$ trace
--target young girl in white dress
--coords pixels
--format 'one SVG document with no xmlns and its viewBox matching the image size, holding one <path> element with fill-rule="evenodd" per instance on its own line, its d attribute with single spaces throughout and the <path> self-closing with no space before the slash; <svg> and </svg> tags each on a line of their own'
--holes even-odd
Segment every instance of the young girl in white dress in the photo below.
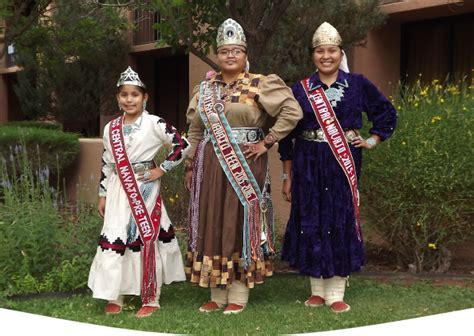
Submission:
<svg viewBox="0 0 474 336">
<path fill-rule="evenodd" d="M 160 117 L 150 114 L 145 110 L 148 94 L 137 73 L 129 67 L 121 75 L 117 85 L 118 89 L 117 98 L 119 107 L 123 112 L 122 116 L 110 122 L 105 126 L 103 139 L 102 174 L 100 182 L 98 210 L 104 221 L 96 254 L 91 267 L 88 283 L 94 298 L 108 300 L 105 310 L 105 314 L 117 314 L 122 311 L 124 295 L 140 295 L 142 299 L 142 306 L 135 316 L 140 317 L 147 317 L 160 308 L 159 301 L 161 284 L 185 280 L 182 258 L 172 224 L 160 196 L 161 177 L 176 166 L 182 161 L 190 147 L 188 141 L 172 126 Z M 157 166 L 153 160 L 163 145 L 170 145 L 171 149 L 166 159 Z M 152 223 L 156 223 L 154 230 Z"/>
</svg>

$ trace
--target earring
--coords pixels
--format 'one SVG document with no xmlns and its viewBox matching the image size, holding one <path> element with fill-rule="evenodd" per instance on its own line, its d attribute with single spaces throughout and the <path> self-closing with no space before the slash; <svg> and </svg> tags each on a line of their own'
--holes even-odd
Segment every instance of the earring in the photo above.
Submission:
<svg viewBox="0 0 474 336">
<path fill-rule="evenodd" d="M 143 101 L 143 111 L 145 111 L 146 107 L 146 101 L 147 100 Z"/>
<path fill-rule="evenodd" d="M 121 104 L 119 103 L 121 102 L 117 102 L 119 110 L 122 111 L 123 109 Z"/>
</svg>

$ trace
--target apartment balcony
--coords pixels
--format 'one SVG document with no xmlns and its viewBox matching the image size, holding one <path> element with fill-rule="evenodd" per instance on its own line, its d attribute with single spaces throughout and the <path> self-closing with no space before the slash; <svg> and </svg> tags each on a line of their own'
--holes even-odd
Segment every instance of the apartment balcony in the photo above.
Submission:
<svg viewBox="0 0 474 336">
<path fill-rule="evenodd" d="M 135 26 L 132 37 L 132 52 L 151 50 L 156 48 L 156 43 L 160 38 L 160 33 L 154 29 L 154 25 L 160 22 L 161 18 L 158 12 L 142 11 L 136 10 L 132 15 L 132 19 Z"/>
</svg>

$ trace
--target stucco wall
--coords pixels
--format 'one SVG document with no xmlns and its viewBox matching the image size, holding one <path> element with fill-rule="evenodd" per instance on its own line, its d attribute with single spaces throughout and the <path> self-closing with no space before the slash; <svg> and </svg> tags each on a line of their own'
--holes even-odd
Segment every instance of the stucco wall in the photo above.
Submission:
<svg viewBox="0 0 474 336">
<path fill-rule="evenodd" d="M 204 62 L 192 53 L 189 53 L 189 96 L 191 99 L 193 88 L 197 85 L 204 79 L 207 72 L 212 69 L 208 64 Z M 216 61 L 214 54 L 210 53 L 208 56 L 214 61 Z"/>
<path fill-rule="evenodd" d="M 89 203 L 96 204 L 98 197 L 98 185 L 100 180 L 101 170 L 101 161 L 103 149 L 102 139 L 98 138 L 92 139 L 85 139 L 80 139 L 80 151 L 78 156 L 66 173 L 66 188 L 67 196 L 70 201 L 80 200 Z"/>
<path fill-rule="evenodd" d="M 399 80 L 400 66 L 400 25 L 395 23 L 385 25 L 382 29 L 370 32 L 367 37 L 367 42 L 365 46 L 357 47 L 353 48 L 353 67 L 352 72 L 361 73 L 371 81 L 386 95 L 391 95 L 396 87 Z"/>
</svg>

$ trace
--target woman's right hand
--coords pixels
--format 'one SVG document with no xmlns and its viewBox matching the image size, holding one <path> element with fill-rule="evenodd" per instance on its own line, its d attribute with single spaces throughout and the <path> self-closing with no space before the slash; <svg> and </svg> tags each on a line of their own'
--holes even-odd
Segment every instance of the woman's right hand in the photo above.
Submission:
<svg viewBox="0 0 474 336">
<path fill-rule="evenodd" d="M 99 197 L 98 206 L 98 212 L 101 217 L 104 218 L 105 213 L 106 197 Z"/>
<path fill-rule="evenodd" d="M 185 172 L 185 186 L 188 191 L 191 191 L 192 183 L 192 176 L 193 172 L 192 170 Z"/>
<path fill-rule="evenodd" d="M 292 179 L 288 178 L 283 181 L 282 190 L 282 195 L 284 200 L 288 202 L 291 202 L 291 180 Z"/>
</svg>

